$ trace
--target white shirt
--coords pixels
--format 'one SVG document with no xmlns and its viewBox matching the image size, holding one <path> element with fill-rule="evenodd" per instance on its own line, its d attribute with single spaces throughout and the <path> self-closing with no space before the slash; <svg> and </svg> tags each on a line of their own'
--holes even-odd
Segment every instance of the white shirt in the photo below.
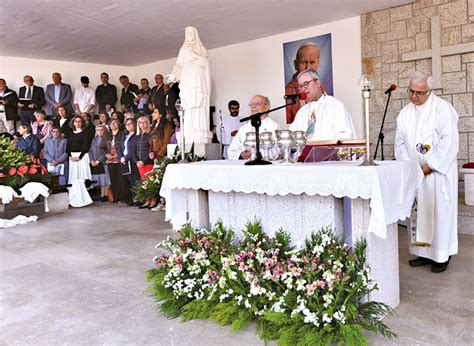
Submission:
<svg viewBox="0 0 474 346">
<path fill-rule="evenodd" d="M 308 139 L 316 140 L 352 139 L 357 137 L 350 113 L 344 105 L 344 104 L 333 97 L 323 94 L 318 100 L 308 103 L 299 109 L 293 122 L 288 129 L 294 131 L 298 130 L 307 131 L 310 120 L 314 114 L 316 121 L 313 136 Z"/>
<path fill-rule="evenodd" d="M 240 155 L 245 149 L 243 144 L 246 138 L 247 132 L 255 131 L 255 128 L 252 126 L 250 121 L 247 121 L 238 131 L 236 135 L 233 139 L 227 151 L 228 159 L 233 160 L 238 160 L 240 157 Z M 259 133 L 266 132 L 272 132 L 274 138 L 276 141 L 275 131 L 280 129 L 280 125 L 273 120 L 267 116 L 266 118 L 261 121 L 261 125 L 259 129 Z"/>
<path fill-rule="evenodd" d="M 78 104 L 81 112 L 85 112 L 89 106 L 90 105 L 94 106 L 95 104 L 95 93 L 93 89 L 89 87 L 85 88 L 82 85 L 81 87 L 75 90 L 74 99 L 74 104 Z"/>
</svg>

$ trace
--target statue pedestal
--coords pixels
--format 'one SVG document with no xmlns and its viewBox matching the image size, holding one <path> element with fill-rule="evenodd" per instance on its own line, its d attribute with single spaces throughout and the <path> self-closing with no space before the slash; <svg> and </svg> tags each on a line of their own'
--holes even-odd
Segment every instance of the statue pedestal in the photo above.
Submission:
<svg viewBox="0 0 474 346">
<path fill-rule="evenodd" d="M 220 144 L 216 143 L 194 143 L 194 154 L 201 156 L 205 156 L 207 160 L 221 160 L 220 151 Z M 172 157 L 178 144 L 168 144 L 167 149 L 167 153 L 168 157 Z M 190 151 L 192 143 L 185 143 L 186 153 Z"/>
<path fill-rule="evenodd" d="M 209 131 L 191 131 L 193 132 L 186 133 L 185 136 L 186 147 L 187 147 L 188 143 L 192 143 L 199 144 L 207 144 L 212 142 L 212 133 Z"/>
</svg>

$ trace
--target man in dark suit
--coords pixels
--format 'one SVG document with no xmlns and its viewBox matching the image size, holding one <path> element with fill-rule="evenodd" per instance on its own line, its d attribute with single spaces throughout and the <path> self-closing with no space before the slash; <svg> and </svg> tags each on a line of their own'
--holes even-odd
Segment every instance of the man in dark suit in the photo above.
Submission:
<svg viewBox="0 0 474 346">
<path fill-rule="evenodd" d="M 115 85 L 109 84 L 109 75 L 103 71 L 100 76 L 102 83 L 101 85 L 97 86 L 96 91 L 96 100 L 99 105 L 99 112 L 107 112 L 106 106 L 108 103 L 111 107 L 115 109 L 117 100 L 117 90 Z"/>
<path fill-rule="evenodd" d="M 19 96 L 18 108 L 19 108 L 20 121 L 23 123 L 31 123 L 36 120 L 34 114 L 35 110 L 40 110 L 45 104 L 45 99 L 44 92 L 43 88 L 34 85 L 34 80 L 32 76 L 26 75 L 23 80 L 26 86 L 20 87 L 18 96 Z"/>
<path fill-rule="evenodd" d="M 119 79 L 123 87 L 120 100 L 123 113 L 124 112 L 130 112 L 137 113 L 137 107 L 134 102 L 135 98 L 138 94 L 139 87 L 136 85 L 130 82 L 128 76 L 122 75 Z"/>
<path fill-rule="evenodd" d="M 9 133 L 13 133 L 16 126 L 16 122 L 18 119 L 17 109 L 18 99 L 16 92 L 8 88 L 5 80 L 0 77 L 0 121 L 3 122 L 3 125 Z"/>
<path fill-rule="evenodd" d="M 57 115 L 57 108 L 61 106 L 65 106 L 69 114 L 74 114 L 72 104 L 73 96 L 71 88 L 69 84 L 62 83 L 62 77 L 60 73 L 56 72 L 51 75 L 54 83 L 47 85 L 45 96 L 46 101 L 48 105 L 49 114 Z"/>
<path fill-rule="evenodd" d="M 149 107 L 151 111 L 155 108 L 159 106 L 165 107 L 166 105 L 166 95 L 167 91 L 166 87 L 163 83 L 163 76 L 160 74 L 156 74 L 154 78 L 155 80 L 156 85 L 152 88 L 150 96 Z"/>
</svg>

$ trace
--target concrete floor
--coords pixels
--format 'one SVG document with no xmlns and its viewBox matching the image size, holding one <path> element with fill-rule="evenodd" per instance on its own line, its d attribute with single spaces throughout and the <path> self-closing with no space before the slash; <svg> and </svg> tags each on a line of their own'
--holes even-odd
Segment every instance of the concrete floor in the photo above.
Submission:
<svg viewBox="0 0 474 346">
<path fill-rule="evenodd" d="M 146 292 L 145 271 L 153 266 L 151 260 L 157 253 L 153 246 L 172 233 L 161 211 L 156 213 L 108 203 L 96 203 L 89 207 L 71 210 L 64 214 L 47 216 L 32 224 L 0 230 L 0 345 L 110 344 L 197 345 L 263 345 L 256 335 L 254 325 L 237 334 L 210 321 L 194 321 L 182 323 L 178 320 L 168 320 L 158 313 L 157 306 Z M 473 345 L 474 259 L 474 235 L 460 235 L 460 253 L 452 260 L 447 272 L 433 275 L 428 268 L 410 268 L 407 264 L 406 235 L 400 232 L 400 247 L 401 305 L 396 309 L 398 316 L 385 318 L 387 322 L 400 337 L 391 343 L 378 336 L 369 335 L 369 344 Z"/>
</svg>

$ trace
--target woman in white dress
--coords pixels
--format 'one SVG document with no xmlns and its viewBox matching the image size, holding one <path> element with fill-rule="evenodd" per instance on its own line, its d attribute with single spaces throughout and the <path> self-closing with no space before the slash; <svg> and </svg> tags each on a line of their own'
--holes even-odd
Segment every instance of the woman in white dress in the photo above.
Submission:
<svg viewBox="0 0 474 346">
<path fill-rule="evenodd" d="M 89 141 L 88 136 L 84 129 L 85 124 L 84 119 L 80 116 L 76 116 L 70 121 L 71 131 L 68 136 L 67 148 L 67 152 L 69 159 L 69 177 L 68 181 L 72 186 L 69 191 L 69 197 L 70 205 L 74 207 L 81 207 L 93 203 L 86 189 L 85 184 L 85 180 L 91 180 L 90 162 L 88 153 L 89 147 Z"/>
</svg>

